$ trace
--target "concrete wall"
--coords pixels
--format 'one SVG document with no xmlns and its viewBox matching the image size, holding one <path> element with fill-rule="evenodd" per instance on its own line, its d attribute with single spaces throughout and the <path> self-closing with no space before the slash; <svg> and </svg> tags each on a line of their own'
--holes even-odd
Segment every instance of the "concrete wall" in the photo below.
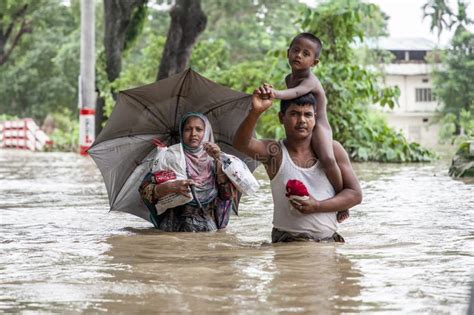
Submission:
<svg viewBox="0 0 474 315">
<path fill-rule="evenodd" d="M 431 78 L 427 75 L 387 75 L 384 82 L 386 86 L 398 86 L 400 90 L 400 96 L 398 100 L 398 105 L 392 110 L 384 109 L 389 125 L 397 130 L 401 130 L 408 140 L 417 142 L 427 147 L 433 148 L 437 146 L 438 142 L 438 132 L 441 125 L 433 123 L 435 112 L 439 105 L 437 101 L 425 102 L 416 102 L 416 88 L 432 88 L 432 83 Z"/>
<path fill-rule="evenodd" d="M 416 142 L 428 148 L 434 148 L 439 146 L 438 141 L 438 133 L 440 128 L 440 124 L 433 124 L 434 113 L 429 113 L 417 115 L 404 115 L 388 114 L 388 112 L 386 117 L 389 125 L 398 131 L 401 131 L 410 142 Z"/>
<path fill-rule="evenodd" d="M 407 112 L 434 112 L 438 105 L 437 101 L 427 102 L 416 102 L 416 97 L 415 92 L 416 88 L 432 88 L 432 82 L 428 75 L 398 76 L 391 75 L 387 75 L 385 79 L 385 84 L 388 86 L 398 86 L 400 90 L 399 107 L 394 108 L 394 112 L 398 113 Z M 423 82 L 423 79 L 428 80 L 428 82 Z"/>
</svg>

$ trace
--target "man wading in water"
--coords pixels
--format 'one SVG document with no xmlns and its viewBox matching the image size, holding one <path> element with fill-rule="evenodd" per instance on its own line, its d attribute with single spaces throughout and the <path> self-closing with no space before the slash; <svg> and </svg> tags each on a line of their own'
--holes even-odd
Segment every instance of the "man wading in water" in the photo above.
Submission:
<svg viewBox="0 0 474 315">
<path fill-rule="evenodd" d="M 291 100 L 282 100 L 278 116 L 280 121 L 284 126 L 286 138 L 278 142 L 274 140 L 259 140 L 252 137 L 252 133 L 260 116 L 272 105 L 271 95 L 262 95 L 257 89 L 252 96 L 252 107 L 248 115 L 241 124 L 234 137 L 234 147 L 249 156 L 263 163 L 271 181 L 272 195 L 274 203 L 272 242 L 282 242 L 306 240 L 344 242 L 343 238 L 337 233 L 337 222 L 336 213 L 350 208 L 362 202 L 362 194 L 360 186 L 352 168 L 348 155 L 340 143 L 333 141 L 333 148 L 336 161 L 341 171 L 343 182 L 343 190 L 336 195 L 332 186 L 326 176 L 311 146 L 312 132 L 315 125 L 315 112 L 316 100 L 310 93 Z M 291 187 L 293 183 L 297 183 L 298 189 L 304 191 L 303 196 L 297 192 Z M 298 198 L 293 198 L 291 194 L 298 194 Z"/>
</svg>

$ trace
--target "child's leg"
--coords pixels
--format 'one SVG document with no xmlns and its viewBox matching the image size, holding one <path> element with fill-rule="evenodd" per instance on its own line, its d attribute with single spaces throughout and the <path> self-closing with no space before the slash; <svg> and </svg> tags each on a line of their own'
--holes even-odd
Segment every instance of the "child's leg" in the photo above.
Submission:
<svg viewBox="0 0 474 315">
<path fill-rule="evenodd" d="M 345 210 L 337 212 L 337 222 L 339 222 L 340 223 L 349 218 L 350 214 L 349 215 L 349 210 Z"/>
<path fill-rule="evenodd" d="M 334 154 L 333 147 L 332 131 L 327 120 L 328 119 L 318 119 L 312 135 L 312 147 L 316 154 L 326 174 L 336 193 L 342 190 L 343 184 L 341 172 L 336 162 Z"/>
<path fill-rule="evenodd" d="M 343 184 L 342 175 L 335 159 L 332 143 L 333 142 L 332 135 L 332 131 L 327 120 L 323 118 L 318 120 L 312 134 L 312 148 L 316 153 L 325 173 L 333 187 L 336 193 L 342 190 Z M 349 211 L 347 210 L 337 212 L 337 221 L 341 222 L 345 220 L 349 217 Z"/>
</svg>

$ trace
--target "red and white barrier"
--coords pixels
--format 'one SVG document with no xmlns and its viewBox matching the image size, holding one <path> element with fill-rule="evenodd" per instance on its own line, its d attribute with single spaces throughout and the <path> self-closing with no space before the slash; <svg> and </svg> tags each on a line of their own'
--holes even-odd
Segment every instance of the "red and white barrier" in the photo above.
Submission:
<svg viewBox="0 0 474 315">
<path fill-rule="evenodd" d="M 23 119 L 0 122 L 0 148 L 7 148 L 24 149 L 32 151 L 42 151 L 47 146 L 52 145 L 52 141 L 50 139 L 36 124 L 31 118 L 27 118 Z"/>
<path fill-rule="evenodd" d="M 95 110 L 90 108 L 81 108 L 80 111 L 79 139 L 80 151 L 80 155 L 87 155 L 87 151 L 94 141 L 95 139 Z"/>
</svg>

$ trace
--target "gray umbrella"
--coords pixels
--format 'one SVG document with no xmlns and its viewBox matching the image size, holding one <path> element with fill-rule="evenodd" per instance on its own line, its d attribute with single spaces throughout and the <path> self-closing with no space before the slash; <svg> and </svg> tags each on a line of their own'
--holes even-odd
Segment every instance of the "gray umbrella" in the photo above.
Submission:
<svg viewBox="0 0 474 315">
<path fill-rule="evenodd" d="M 193 70 L 189 69 L 175 75 L 151 84 L 128 90 L 122 91 L 118 94 L 116 105 L 104 128 L 88 151 L 102 173 L 109 198 L 110 210 L 128 212 L 149 221 L 149 211 L 139 196 L 138 188 L 143 178 L 151 169 L 151 165 L 156 153 L 156 147 L 153 142 L 156 138 L 169 146 L 179 141 L 179 125 L 182 115 L 190 111 L 200 112 L 206 115 L 212 126 L 216 143 L 220 146 L 223 151 L 237 156 L 246 162 L 252 172 L 257 165 L 256 161 L 250 159 L 237 151 L 232 147 L 233 135 L 247 113 L 251 105 L 251 96 L 242 92 L 238 92 L 222 86 L 203 77 Z"/>
</svg>

